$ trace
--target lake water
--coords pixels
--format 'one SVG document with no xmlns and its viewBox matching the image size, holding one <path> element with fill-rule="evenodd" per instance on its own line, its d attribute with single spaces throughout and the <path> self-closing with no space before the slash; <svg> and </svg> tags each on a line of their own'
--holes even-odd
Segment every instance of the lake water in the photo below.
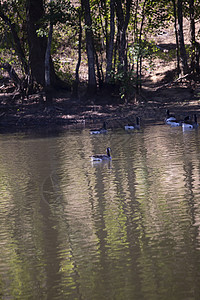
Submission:
<svg viewBox="0 0 200 300">
<path fill-rule="evenodd" d="M 166 125 L 148 125 L 139 131 L 128 133 L 121 129 L 114 129 L 105 135 L 96 136 L 90 135 L 88 129 L 67 130 L 52 134 L 47 132 L 35 134 L 30 133 L 0 134 L 0 290 L 0 299 L 32 299 L 41 300 L 45 299 L 118 300 L 200 300 L 200 129 L 182 133 L 182 128 L 171 128 Z M 109 145 L 112 151 L 112 162 L 95 164 L 90 161 L 90 156 L 96 153 L 104 153 Z"/>
</svg>

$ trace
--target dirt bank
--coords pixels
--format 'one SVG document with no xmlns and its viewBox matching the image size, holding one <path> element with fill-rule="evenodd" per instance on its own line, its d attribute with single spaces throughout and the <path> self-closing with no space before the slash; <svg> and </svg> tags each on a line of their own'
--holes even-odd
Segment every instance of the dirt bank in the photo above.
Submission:
<svg viewBox="0 0 200 300">
<path fill-rule="evenodd" d="M 53 106 L 47 107 L 40 103 L 38 95 L 33 95 L 22 103 L 20 99 L 13 101 L 13 93 L 7 93 L 0 94 L 0 129 L 10 129 L 15 130 L 48 126 L 54 126 L 83 125 L 87 127 L 93 127 L 93 125 L 100 123 L 104 120 L 107 120 L 110 127 L 115 127 L 125 124 L 134 120 L 136 115 L 140 116 L 143 123 L 154 122 L 163 122 L 165 116 L 166 108 L 170 108 L 170 111 L 180 116 L 196 113 L 200 118 L 200 85 L 196 84 L 194 88 L 184 83 L 178 84 L 163 84 L 158 86 L 146 84 L 143 89 L 142 93 L 137 102 L 122 104 L 118 103 L 117 99 L 111 98 L 106 99 L 104 94 L 104 101 L 110 104 L 102 104 L 102 95 L 99 94 L 96 98 L 86 103 L 83 99 L 73 99 L 70 94 L 64 91 L 56 93 L 54 96 Z"/>
</svg>

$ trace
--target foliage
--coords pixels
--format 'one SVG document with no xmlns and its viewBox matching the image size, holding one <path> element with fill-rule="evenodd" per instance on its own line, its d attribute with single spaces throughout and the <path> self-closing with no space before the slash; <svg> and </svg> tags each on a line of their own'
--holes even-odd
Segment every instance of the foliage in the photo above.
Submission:
<svg viewBox="0 0 200 300">
<path fill-rule="evenodd" d="M 75 15 L 76 11 L 74 7 L 72 6 L 70 1 L 68 0 L 55 0 L 48 3 L 47 2 L 45 6 L 46 12 L 45 17 L 42 19 L 43 23 L 50 21 L 54 25 L 58 23 L 65 24 L 71 24 L 73 23 L 75 19 Z"/>
<path fill-rule="evenodd" d="M 120 97 L 123 101 L 126 101 L 132 98 L 135 92 L 136 75 L 134 71 L 131 70 L 127 72 L 124 72 L 123 68 L 119 68 L 118 72 L 111 71 L 110 78 L 110 84 L 115 86 L 119 89 L 119 93 Z"/>
<path fill-rule="evenodd" d="M 65 62 L 65 66 L 63 66 L 63 64 L 60 59 L 55 59 L 54 62 L 55 70 L 60 79 L 61 79 L 66 82 L 69 86 L 72 86 L 73 80 L 74 80 L 71 72 L 69 64 L 67 66 Z"/>
<path fill-rule="evenodd" d="M 72 6 L 69 0 L 55 0 L 45 4 L 45 14 L 43 18 L 40 21 L 41 26 L 40 27 L 37 31 L 38 36 L 42 37 L 46 36 L 47 38 L 48 34 L 48 31 L 47 26 L 49 22 L 54 25 L 58 24 L 62 24 L 64 26 L 75 26 L 76 23 L 77 13 L 76 9 Z"/>
<path fill-rule="evenodd" d="M 140 62 L 142 71 L 144 68 L 143 61 L 147 60 L 151 68 L 153 65 L 153 60 L 156 55 L 164 59 L 170 60 L 174 55 L 173 50 L 167 54 L 160 52 L 157 45 L 150 40 L 156 34 L 169 26 L 170 22 L 174 21 L 172 1 L 164 0 L 131 0 L 130 18 L 127 31 L 125 32 L 126 40 L 124 52 L 127 57 L 127 65 L 120 66 L 119 47 L 118 41 L 120 34 L 119 30 L 121 26 L 117 12 L 117 8 L 115 5 L 115 31 L 114 36 L 113 63 L 111 75 L 111 81 L 120 87 L 119 92 L 121 99 L 129 98 L 133 93 L 138 80 L 141 80 L 141 73 L 138 77 L 136 65 Z M 54 62 L 56 73 L 62 78 L 66 78 L 69 83 L 74 74 L 74 63 L 68 66 L 67 71 L 62 68 L 62 63 L 58 59 L 58 52 L 66 51 L 67 46 L 72 48 L 77 57 L 79 37 L 79 16 L 82 12 L 79 2 L 67 0 L 41 1 L 44 5 L 44 9 L 45 13 L 43 18 L 39 20 L 38 28 L 37 32 L 38 36 L 45 39 L 48 35 L 48 26 L 49 22 L 54 25 L 54 29 L 51 53 L 54 57 Z M 28 62 L 29 52 L 26 24 L 27 20 L 26 11 L 26 0 L 2 0 L 0 3 L 0 56 L 12 64 L 17 64 L 20 60 L 15 59 L 17 54 L 15 50 L 12 31 L 9 24 L 13 24 Z M 92 21 L 91 30 L 93 35 L 93 39 L 96 61 L 96 69 L 100 67 L 102 74 L 102 78 L 105 78 L 107 54 L 110 38 L 109 34 L 111 29 L 110 21 L 111 19 L 111 0 L 89 0 Z M 82 24 L 83 32 L 81 48 L 83 56 L 82 63 L 86 61 L 86 37 L 84 31 L 87 29 L 82 15 Z M 124 1 L 118 0 L 117 3 L 121 9 L 122 19 L 125 20 L 128 0 Z M 183 8 L 184 16 L 189 19 L 189 0 L 183 2 Z M 200 9 L 199 1 L 195 0 L 195 21 L 199 21 Z M 5 49 L 9 49 L 8 55 L 4 56 Z M 2 14 L 10 21 L 8 23 L 2 16 Z"/>
<path fill-rule="evenodd" d="M 148 0 L 147 3 L 145 10 L 145 15 L 147 19 L 147 25 L 144 31 L 150 33 L 148 32 L 154 33 L 167 27 L 173 16 L 173 10 L 170 2 L 166 0 L 159 0 L 161 1 L 155 0 Z"/>
</svg>

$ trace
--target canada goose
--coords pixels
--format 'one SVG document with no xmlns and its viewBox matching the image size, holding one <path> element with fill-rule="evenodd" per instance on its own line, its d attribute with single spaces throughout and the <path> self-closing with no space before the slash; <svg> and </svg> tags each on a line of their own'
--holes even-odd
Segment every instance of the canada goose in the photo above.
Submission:
<svg viewBox="0 0 200 300">
<path fill-rule="evenodd" d="M 169 109 L 166 110 L 166 115 L 165 122 L 167 125 L 171 125 L 171 122 L 172 124 L 175 120 L 176 122 L 176 120 L 175 116 L 170 114 L 169 111 Z"/>
<path fill-rule="evenodd" d="M 165 122 L 166 124 L 171 126 L 172 127 L 176 127 L 181 126 L 183 122 L 185 122 L 189 120 L 189 116 L 187 116 L 182 120 L 178 119 L 180 120 L 176 119 L 176 117 L 175 116 L 170 114 L 168 108 L 166 111 L 166 115 Z"/>
<path fill-rule="evenodd" d="M 195 113 L 194 116 L 194 121 L 186 120 L 186 121 L 182 123 L 182 127 L 183 131 L 186 130 L 195 129 L 199 127 L 197 126 L 199 126 L 197 122 L 197 117 Z"/>
<path fill-rule="evenodd" d="M 100 134 L 107 133 L 107 126 L 105 121 L 103 124 L 103 127 L 99 129 L 92 130 L 91 129 L 90 134 Z"/>
<path fill-rule="evenodd" d="M 125 130 L 129 130 L 140 129 L 140 118 L 138 117 L 136 117 L 136 123 L 131 125 L 127 124 L 126 126 L 125 124 L 125 128 L 124 126 Z"/>
<path fill-rule="evenodd" d="M 182 126 L 182 125 L 184 122 L 188 122 L 189 120 L 189 116 L 187 116 L 182 120 L 174 120 L 173 122 L 173 119 L 170 123 L 171 127 L 175 127 Z"/>
<path fill-rule="evenodd" d="M 111 160 L 112 158 L 110 154 L 111 150 L 109 147 L 108 147 L 106 151 L 107 151 L 107 154 L 100 154 L 91 156 L 91 160 L 94 161 L 100 161 Z"/>
</svg>

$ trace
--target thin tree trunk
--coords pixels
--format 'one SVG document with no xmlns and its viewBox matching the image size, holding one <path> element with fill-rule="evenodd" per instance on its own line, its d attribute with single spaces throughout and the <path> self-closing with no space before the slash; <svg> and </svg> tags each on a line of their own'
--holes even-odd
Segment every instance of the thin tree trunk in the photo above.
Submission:
<svg viewBox="0 0 200 300">
<path fill-rule="evenodd" d="M 114 56 L 113 63 L 113 67 L 114 73 L 116 71 L 117 67 L 117 54 L 118 46 L 120 41 L 119 40 L 119 32 L 117 32 L 115 44 L 114 42 Z"/>
<path fill-rule="evenodd" d="M 81 0 L 82 8 L 84 12 L 86 29 L 86 44 L 88 63 L 88 91 L 87 91 L 89 96 L 94 95 L 96 92 L 97 86 L 96 82 L 95 67 L 95 60 L 94 47 L 93 40 L 92 23 L 90 11 L 90 4 L 89 0 Z"/>
<path fill-rule="evenodd" d="M 136 94 L 140 94 L 139 93 L 141 89 L 141 82 L 142 64 L 142 36 L 143 28 L 145 17 L 145 13 L 146 1 L 148 0 L 145 0 L 143 4 L 142 11 L 142 19 L 140 27 L 138 42 L 138 51 L 137 55 L 136 72 Z"/>
<path fill-rule="evenodd" d="M 123 42 L 124 34 L 123 32 L 124 28 L 124 14 L 122 6 L 122 4 L 121 0 L 116 0 L 116 11 L 118 22 L 118 35 L 119 41 L 118 45 L 119 63 L 118 69 L 123 69 L 125 72 L 124 67 L 124 50 L 125 52 L 124 45 L 124 40 Z"/>
<path fill-rule="evenodd" d="M 138 41 L 138 16 L 139 2 L 140 1 L 136 0 L 135 5 L 134 21 L 133 26 L 134 24 L 133 29 L 133 46 L 135 46 Z M 135 68 L 135 59 L 133 55 L 132 60 L 132 66 L 129 68 L 133 71 Z"/>
<path fill-rule="evenodd" d="M 120 67 L 126 74 L 127 70 L 127 40 L 126 36 L 127 28 L 129 23 L 130 17 L 130 11 L 132 3 L 132 0 L 127 0 L 126 3 L 126 9 L 124 14 L 122 6 L 122 1 L 120 0 L 115 0 L 116 6 L 116 12 L 118 20 L 118 30 L 120 42 L 119 43 L 119 51 L 118 49 L 119 57 Z"/>
<path fill-rule="evenodd" d="M 50 24 L 50 26 L 49 30 L 47 46 L 45 56 L 45 86 L 47 87 L 51 85 L 50 74 L 50 62 L 51 46 L 52 40 L 53 28 L 53 24 Z"/>
<path fill-rule="evenodd" d="M 127 73 L 128 66 L 127 53 L 128 45 L 127 36 L 126 38 L 127 33 L 127 29 L 129 24 L 130 16 L 130 12 L 132 4 L 132 0 L 127 0 L 126 3 L 126 11 L 124 23 L 123 38 L 124 54 L 124 59 L 125 69 Z"/>
<path fill-rule="evenodd" d="M 74 97 L 77 97 L 78 95 L 79 77 L 79 70 L 81 62 L 81 56 L 82 40 L 82 28 L 81 21 L 82 15 L 82 11 L 80 11 L 79 14 L 79 31 L 78 48 L 78 59 L 76 67 L 75 78 L 75 80 L 73 86 L 73 93 Z"/>
<path fill-rule="evenodd" d="M 107 55 L 108 48 L 109 42 L 109 38 L 108 23 L 109 17 L 108 13 L 109 14 L 107 6 L 108 1 L 106 0 L 100 0 L 101 6 L 102 9 L 103 7 L 104 13 L 103 17 L 101 16 L 101 21 L 101 25 L 103 32 L 106 42 L 106 57 Z M 101 12 L 100 10 L 99 13 L 101 15 Z M 110 1 L 113 2 L 113 0 Z"/>
<path fill-rule="evenodd" d="M 103 79 L 101 75 L 102 75 L 100 66 L 98 56 L 96 50 L 95 53 L 96 64 L 97 70 L 97 75 L 99 87 L 101 89 L 103 85 Z"/>
<path fill-rule="evenodd" d="M 3 63 L 5 64 L 0 64 L 0 68 L 1 68 L 5 69 L 8 73 L 10 78 L 18 89 L 20 88 L 21 82 L 19 77 L 12 66 L 8 63 Z"/>
<path fill-rule="evenodd" d="M 178 22 L 178 37 L 179 41 L 180 55 L 180 61 L 181 73 L 184 75 L 188 73 L 188 69 L 187 58 L 185 46 L 184 42 L 183 27 L 183 23 L 182 0 L 178 0 L 177 4 Z"/>
<path fill-rule="evenodd" d="M 115 17 L 114 8 L 114 0 L 110 0 L 110 27 L 109 42 L 107 48 L 107 57 L 106 74 L 106 83 L 109 83 L 111 71 L 112 71 L 112 62 L 113 58 L 114 40 L 115 28 L 114 15 Z"/>
<path fill-rule="evenodd" d="M 51 105 L 52 103 L 52 89 L 51 82 L 50 65 L 51 47 L 52 41 L 53 29 L 53 25 L 51 21 L 50 22 L 49 31 L 48 35 L 47 46 L 45 56 L 45 87 L 46 103 L 47 105 Z M 50 0 L 51 3 L 52 0 Z"/>
<path fill-rule="evenodd" d="M 178 76 L 179 76 L 181 72 L 180 67 L 180 55 L 179 44 L 178 37 L 177 22 L 177 16 L 176 3 L 175 1 L 177 0 L 172 0 L 173 4 L 174 20 L 174 27 L 176 42 L 176 48 L 177 64 L 177 72 Z"/>
<path fill-rule="evenodd" d="M 136 6 L 135 10 L 134 19 L 134 26 L 133 30 L 134 34 L 133 39 L 134 39 L 133 41 L 135 44 L 138 40 L 138 16 L 139 2 L 140 1 L 136 0 L 135 6 Z"/>
<path fill-rule="evenodd" d="M 142 73 L 142 62 L 143 58 L 141 54 L 140 58 L 139 67 L 139 89 L 141 92 L 142 86 L 142 79 L 141 81 Z"/>
<path fill-rule="evenodd" d="M 189 3 L 190 22 L 190 35 L 191 51 L 191 73 L 195 74 L 195 50 L 196 46 L 195 31 L 194 9 L 194 0 L 190 0 Z"/>
<path fill-rule="evenodd" d="M 200 45 L 197 41 L 196 43 L 195 48 L 195 64 L 196 74 L 199 74 L 200 72 L 199 61 L 200 63 Z"/>
</svg>

